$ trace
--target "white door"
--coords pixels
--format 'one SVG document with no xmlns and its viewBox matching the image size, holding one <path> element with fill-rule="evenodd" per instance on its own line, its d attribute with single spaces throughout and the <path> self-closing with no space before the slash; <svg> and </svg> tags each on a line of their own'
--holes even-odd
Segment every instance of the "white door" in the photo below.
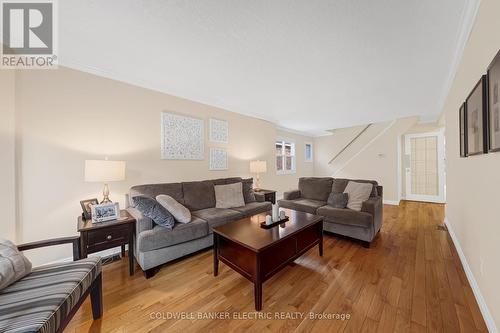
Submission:
<svg viewBox="0 0 500 333">
<path fill-rule="evenodd" d="M 444 136 L 443 131 L 436 132 L 413 134 L 409 134 L 405 135 L 405 149 L 406 161 L 405 165 L 406 189 L 406 199 L 420 201 L 445 203 L 445 185 Z"/>
</svg>

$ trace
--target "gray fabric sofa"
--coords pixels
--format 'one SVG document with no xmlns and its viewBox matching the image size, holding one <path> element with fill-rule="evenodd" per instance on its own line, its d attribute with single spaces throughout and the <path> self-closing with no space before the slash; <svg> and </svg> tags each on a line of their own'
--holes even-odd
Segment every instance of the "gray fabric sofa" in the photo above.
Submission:
<svg viewBox="0 0 500 333">
<path fill-rule="evenodd" d="M 377 181 L 367 180 L 351 180 L 356 182 L 369 183 L 373 183 L 373 188 L 369 199 L 362 203 L 361 211 L 357 211 L 346 208 L 342 209 L 334 208 L 326 203 L 331 192 L 342 193 L 346 187 L 350 179 L 342 179 L 326 177 L 322 178 L 314 177 L 299 178 L 298 190 L 290 191 L 284 193 L 284 199 L 278 201 L 280 207 L 297 210 L 319 215 L 324 217 L 324 230 L 330 232 L 350 237 L 361 240 L 366 247 L 369 247 L 370 243 L 378 233 L 381 227 L 383 219 L 383 187 L 378 185 Z"/>
<path fill-rule="evenodd" d="M 214 186 L 239 182 L 247 183 L 247 188 L 251 189 L 251 179 L 233 178 L 177 183 L 154 184 L 134 186 L 130 190 L 128 212 L 137 220 L 136 229 L 135 258 L 148 278 L 153 276 L 158 266 L 173 260 L 213 245 L 213 237 L 212 232 L 213 228 L 246 217 L 271 210 L 271 202 L 258 202 L 251 191 L 244 194 L 245 206 L 228 209 L 215 208 L 216 204 Z M 191 222 L 185 224 L 176 222 L 172 230 L 155 225 L 152 220 L 142 215 L 133 205 L 133 196 L 145 196 L 153 198 L 160 194 L 165 194 L 169 195 L 185 206 L 191 211 L 192 217 Z"/>
</svg>

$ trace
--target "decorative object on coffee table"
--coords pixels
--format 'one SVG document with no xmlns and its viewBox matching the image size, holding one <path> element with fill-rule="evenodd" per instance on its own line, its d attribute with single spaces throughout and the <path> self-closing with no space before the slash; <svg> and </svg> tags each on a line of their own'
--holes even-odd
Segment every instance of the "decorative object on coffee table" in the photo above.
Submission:
<svg viewBox="0 0 500 333">
<path fill-rule="evenodd" d="M 97 198 L 92 198 L 94 199 L 89 199 L 80 201 L 80 203 L 83 213 L 84 218 L 86 219 L 90 219 L 91 217 L 91 206 L 99 204 Z"/>
<path fill-rule="evenodd" d="M 471 92 L 466 101 L 467 136 L 467 148 L 468 156 L 482 154 L 488 152 L 487 145 L 487 105 L 487 82 L 485 74 Z"/>
<path fill-rule="evenodd" d="M 488 109 L 489 131 L 488 146 L 490 152 L 500 151 L 500 50 L 488 68 L 488 86 L 489 94 Z"/>
<path fill-rule="evenodd" d="M 134 270 L 134 243 L 136 219 L 131 216 L 126 210 L 121 210 L 119 218 L 113 221 L 98 223 L 92 223 L 92 220 L 83 219 L 81 215 L 78 219 L 77 229 L 80 234 L 80 249 L 82 258 L 86 258 L 88 254 L 97 252 L 116 247 L 121 246 L 121 253 L 123 258 L 125 255 L 125 245 L 128 244 L 129 268 L 129 274 L 133 276 Z"/>
<path fill-rule="evenodd" d="M 250 281 L 254 283 L 254 293 L 255 309 L 259 312 L 262 308 L 262 284 L 287 265 L 291 263 L 314 246 L 318 245 L 320 257 L 323 255 L 323 217 L 311 214 L 292 210 L 286 210 L 290 220 L 286 223 L 284 228 L 277 228 L 265 229 L 260 227 L 260 222 L 264 220 L 266 213 L 257 215 L 213 228 L 214 246 L 213 254 L 214 264 L 214 276 L 218 276 L 218 266 L 221 261 Z"/>
<path fill-rule="evenodd" d="M 271 202 L 272 204 L 276 204 L 276 191 L 272 190 L 260 189 L 259 191 L 255 190 L 254 189 L 254 194 L 256 198 L 257 201 L 263 202 L 268 201 L 266 202 Z"/>
<path fill-rule="evenodd" d="M 123 161 L 95 160 L 85 160 L 85 182 L 97 182 L 104 183 L 103 195 L 103 199 L 100 203 L 108 203 L 112 202 L 109 198 L 109 191 L 108 182 L 122 181 L 125 180 L 125 173 L 126 163 Z"/>
<path fill-rule="evenodd" d="M 256 191 L 260 191 L 260 174 L 262 173 L 266 173 L 267 171 L 267 162 L 265 161 L 255 160 L 257 161 L 251 161 L 250 164 L 250 172 L 254 174 L 256 174 L 256 181 L 254 190 Z"/>
</svg>

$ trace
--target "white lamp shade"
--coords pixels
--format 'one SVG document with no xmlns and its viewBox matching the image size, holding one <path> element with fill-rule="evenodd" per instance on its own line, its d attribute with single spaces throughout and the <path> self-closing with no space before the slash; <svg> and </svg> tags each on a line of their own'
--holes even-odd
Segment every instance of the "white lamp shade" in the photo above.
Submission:
<svg viewBox="0 0 500 333">
<path fill-rule="evenodd" d="M 250 164 L 250 172 L 253 173 L 263 173 L 267 172 L 267 163 L 266 161 L 262 161 L 256 160 L 258 161 L 251 161 Z"/>
<path fill-rule="evenodd" d="M 105 182 L 120 181 L 125 180 L 125 169 L 126 165 L 125 161 L 119 161 L 97 160 L 85 160 L 85 182 Z"/>
</svg>

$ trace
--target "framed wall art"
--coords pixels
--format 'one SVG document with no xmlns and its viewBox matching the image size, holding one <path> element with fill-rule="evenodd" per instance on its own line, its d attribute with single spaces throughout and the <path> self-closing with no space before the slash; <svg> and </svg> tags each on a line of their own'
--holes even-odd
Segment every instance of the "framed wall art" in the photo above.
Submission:
<svg viewBox="0 0 500 333">
<path fill-rule="evenodd" d="M 161 159 L 178 160 L 204 160 L 204 121 L 201 119 L 169 113 L 163 112 L 161 116 Z"/>
<path fill-rule="evenodd" d="M 214 171 L 223 170 L 228 170 L 228 155 L 226 150 L 222 148 L 210 148 L 210 167 L 209 169 Z"/>
<path fill-rule="evenodd" d="M 461 106 L 459 110 L 459 130 L 460 152 L 460 156 L 463 157 L 467 157 L 467 129 L 466 108 L 466 103 L 464 102 Z"/>
<path fill-rule="evenodd" d="M 215 119 L 210 117 L 209 122 L 209 133 L 210 141 L 214 142 L 223 143 L 228 143 L 228 122 L 224 120 Z"/>
<path fill-rule="evenodd" d="M 489 125 L 488 146 L 488 151 L 493 152 L 500 151 L 500 102 L 499 98 L 500 80 L 500 50 L 488 68 L 488 121 Z"/>
<path fill-rule="evenodd" d="M 467 143 L 466 147 L 468 156 L 476 155 L 486 153 L 488 152 L 487 119 L 487 82 L 486 75 L 483 75 L 470 94 L 467 99 L 465 108 L 467 129 L 466 134 Z"/>
</svg>

